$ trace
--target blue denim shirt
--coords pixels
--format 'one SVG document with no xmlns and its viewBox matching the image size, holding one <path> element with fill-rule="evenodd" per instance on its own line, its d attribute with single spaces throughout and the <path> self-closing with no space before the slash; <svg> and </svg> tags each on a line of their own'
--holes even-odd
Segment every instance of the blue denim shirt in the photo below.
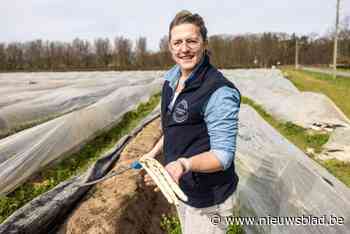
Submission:
<svg viewBox="0 0 350 234">
<path fill-rule="evenodd" d="M 231 164 L 234 159 L 236 148 L 236 140 L 238 132 L 238 117 L 240 97 L 236 89 L 225 86 L 216 90 L 211 96 L 207 104 L 203 107 L 204 119 L 206 123 L 210 140 L 210 145 L 211 151 L 216 155 L 224 170 L 230 167 Z M 176 65 L 165 74 L 165 79 L 169 81 L 171 88 L 175 89 L 181 74 L 180 66 Z M 201 62 L 200 62 L 186 81 L 185 84 L 190 80 L 195 78 L 194 74 Z"/>
</svg>

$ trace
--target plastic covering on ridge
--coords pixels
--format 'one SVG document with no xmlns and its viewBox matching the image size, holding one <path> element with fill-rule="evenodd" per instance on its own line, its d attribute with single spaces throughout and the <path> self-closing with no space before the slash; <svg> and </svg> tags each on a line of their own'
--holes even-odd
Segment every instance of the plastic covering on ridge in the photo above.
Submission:
<svg viewBox="0 0 350 234">
<path fill-rule="evenodd" d="M 34 173 L 66 153 L 76 149 L 88 140 L 95 136 L 96 132 L 107 129 L 120 120 L 125 113 L 135 108 L 140 102 L 144 102 L 148 100 L 150 96 L 160 91 L 163 80 L 159 79 L 155 80 L 146 84 L 120 87 L 106 96 L 100 99 L 93 104 L 81 109 L 67 114 L 0 140 L 0 194 L 6 194 L 14 189 Z"/>
<path fill-rule="evenodd" d="M 350 121 L 334 104 L 326 95 L 320 93 L 306 92 L 300 92 L 288 79 L 284 78 L 281 72 L 275 69 L 255 69 L 243 70 L 240 69 L 236 70 L 222 70 L 223 74 L 229 79 L 235 83 L 242 93 L 242 95 L 251 99 L 256 103 L 260 105 L 269 113 L 281 120 L 285 121 L 289 121 L 305 128 L 311 128 L 314 123 L 326 123 L 333 125 L 350 126 Z"/>
<path fill-rule="evenodd" d="M 0 74 L 0 93 L 1 97 L 0 104 L 0 136 L 5 135 L 25 125 L 34 124 L 48 120 L 71 111 L 77 110 L 94 103 L 113 92 L 119 88 L 150 83 L 157 78 L 161 77 L 162 72 L 152 71 L 144 72 L 90 72 L 44 73 L 21 73 L 7 74 L 9 73 Z"/>
<path fill-rule="evenodd" d="M 289 121 L 305 128 L 317 130 L 325 130 L 330 132 L 334 131 L 331 136 L 327 144 L 324 146 L 325 150 L 317 157 L 321 159 L 330 159 L 335 158 L 344 161 L 350 161 L 350 121 L 338 107 L 324 94 L 311 92 L 300 92 L 288 79 L 284 78 L 279 70 L 273 69 L 250 69 L 248 70 L 223 70 L 224 75 L 235 83 L 242 93 L 242 95 L 251 99 L 256 103 L 262 106 L 266 111 L 277 119 L 283 121 Z"/>
<path fill-rule="evenodd" d="M 236 157 L 236 167 L 240 179 L 239 188 L 240 216 L 246 217 L 250 216 L 263 217 L 298 217 L 311 215 L 315 217 L 320 217 L 326 215 L 327 220 L 332 215 L 344 220 L 344 225 L 245 225 L 246 233 L 296 233 L 300 234 L 307 233 L 346 233 L 350 228 L 350 190 L 345 185 L 287 140 L 259 116 L 255 110 L 246 105 L 242 105 L 240 116 L 239 135 L 237 144 L 238 150 Z"/>
<path fill-rule="evenodd" d="M 63 222 L 65 217 L 75 206 L 77 201 L 84 196 L 91 186 L 80 186 L 82 182 L 92 181 L 102 177 L 108 172 L 111 167 L 119 158 L 120 154 L 130 140 L 148 123 L 159 116 L 160 107 L 159 106 L 150 114 L 129 134 L 120 139 L 117 144 L 100 158 L 84 173 L 82 175 L 73 177 L 59 184 L 49 191 L 41 195 L 25 205 L 14 213 L 0 225 L 0 233 L 3 234 L 28 233 L 38 234 L 55 233 L 56 228 Z"/>
<path fill-rule="evenodd" d="M 340 225 L 244 225 L 245 233 L 270 233 L 274 234 L 287 233 L 293 234 L 326 233 L 346 233 L 350 228 L 350 190 L 333 176 L 289 142 L 267 123 L 250 107 L 242 104 L 240 115 L 240 131 L 238 139 L 238 151 L 236 157 L 236 169 L 240 179 L 238 187 L 238 194 L 240 210 L 240 216 L 245 217 L 278 217 L 294 217 L 309 216 L 320 217 L 326 215 L 328 220 L 331 215 L 344 219 L 344 223 Z M 76 177 L 68 181 L 62 183 L 52 190 L 17 211 L 0 226 L 0 233 L 15 233 L 19 231 L 25 231 L 48 232 L 58 219 L 62 222 L 62 212 L 74 208 L 74 201 L 83 195 L 84 191 L 74 189 L 82 180 Z M 90 180 L 102 176 L 99 170 L 90 170 Z M 103 168 L 103 164 L 109 164 L 112 159 L 100 160 L 99 168 Z"/>
</svg>

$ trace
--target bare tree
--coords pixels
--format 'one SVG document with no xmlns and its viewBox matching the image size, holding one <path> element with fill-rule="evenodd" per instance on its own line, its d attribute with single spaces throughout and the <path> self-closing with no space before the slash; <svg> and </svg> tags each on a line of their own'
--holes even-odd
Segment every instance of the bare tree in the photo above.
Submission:
<svg viewBox="0 0 350 234">
<path fill-rule="evenodd" d="M 166 68 L 172 65 L 173 63 L 171 56 L 171 54 L 169 50 L 169 44 L 168 46 L 169 40 L 169 39 L 167 35 L 166 35 L 162 37 L 159 42 L 159 64 L 164 68 Z"/>
<path fill-rule="evenodd" d="M 116 37 L 114 41 L 114 50 L 113 55 L 115 64 L 118 68 L 119 69 L 130 69 L 132 64 L 132 43 L 129 39 L 122 37 Z"/>
<path fill-rule="evenodd" d="M 339 60 L 340 65 L 346 66 L 347 64 L 350 68 L 350 16 L 346 16 L 342 21 L 340 26 L 339 37 L 339 57 L 338 62 Z"/>
<path fill-rule="evenodd" d="M 107 67 L 111 61 L 111 58 L 112 54 L 110 42 L 108 38 L 102 39 L 104 38 L 99 38 L 94 41 L 95 51 L 97 59 L 97 63 L 100 65 L 105 65 L 103 66 Z"/>
<path fill-rule="evenodd" d="M 6 67 L 7 61 L 6 45 L 5 43 L 0 43 L 0 70 L 6 70 L 7 66 Z"/>
<path fill-rule="evenodd" d="M 14 70 L 21 69 L 23 66 L 24 60 L 23 56 L 23 52 L 21 44 L 17 42 L 12 42 L 7 45 L 6 52 L 7 69 Z"/>
<path fill-rule="evenodd" d="M 136 40 L 135 53 L 136 66 L 140 69 L 140 68 L 143 69 L 146 67 L 147 63 L 147 40 L 145 37 L 141 37 Z"/>
<path fill-rule="evenodd" d="M 122 37 L 116 37 L 113 42 L 113 48 L 108 38 L 97 38 L 93 44 L 86 40 L 77 38 L 70 42 L 36 40 L 25 42 L 0 43 L 0 71 L 30 70 L 53 70 L 90 69 L 109 69 L 113 68 L 118 70 L 131 69 L 167 69 L 174 64 L 168 46 L 168 36 L 163 36 L 159 42 L 159 51 L 151 52 L 147 50 L 147 41 L 145 37 L 141 37 L 136 40 L 135 50 L 130 39 Z M 211 62 L 221 68 L 249 67 L 253 66 L 268 67 L 277 63 L 286 64 L 294 64 L 296 34 L 266 32 L 258 34 L 224 35 L 214 35 L 209 38 L 209 48 L 211 52 Z M 315 34 L 310 34 L 299 37 L 299 63 L 304 64 L 329 64 L 333 49 L 334 32 L 322 36 Z M 339 51 L 338 64 L 350 65 L 350 17 L 348 16 L 342 21 L 339 33 Z"/>
</svg>

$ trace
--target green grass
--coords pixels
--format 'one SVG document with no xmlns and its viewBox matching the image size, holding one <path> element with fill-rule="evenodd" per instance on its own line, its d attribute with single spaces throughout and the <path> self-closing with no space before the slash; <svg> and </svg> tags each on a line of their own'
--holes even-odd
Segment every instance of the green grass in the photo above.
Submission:
<svg viewBox="0 0 350 234">
<path fill-rule="evenodd" d="M 327 170 L 341 181 L 349 187 L 350 187 L 350 162 L 345 162 L 334 159 L 330 159 L 332 160 L 326 160 L 324 161 L 318 160 L 320 164 L 324 166 Z"/>
<path fill-rule="evenodd" d="M 231 225 L 229 226 L 227 231 L 226 234 L 243 234 L 245 233 L 243 227 L 240 225 L 234 224 L 236 225 Z"/>
<path fill-rule="evenodd" d="M 297 70 L 293 69 L 286 68 L 282 70 L 287 79 L 288 79 L 301 91 L 306 91 L 317 92 L 322 93 L 329 97 L 346 116 L 350 119 L 350 78 L 342 77 L 338 77 L 335 79 L 330 75 L 313 72 Z"/>
<path fill-rule="evenodd" d="M 306 91 L 317 92 L 322 93 L 329 97 L 344 114 L 350 119 L 350 77 L 338 77 L 335 79 L 330 75 L 313 72 L 297 70 L 290 68 L 281 69 L 288 80 L 289 79 L 300 91 Z M 344 162 L 334 159 L 330 160 L 324 160 L 326 161 L 317 160 L 320 164 L 324 166 L 326 169 L 349 187 L 350 187 L 350 162 Z"/>
<path fill-rule="evenodd" d="M 181 228 L 180 221 L 178 217 L 173 215 L 167 215 L 163 214 L 162 217 L 160 225 L 163 231 L 164 230 L 166 234 L 180 234 L 182 233 Z M 226 233 L 227 234 L 244 234 L 244 230 L 242 226 L 237 224 L 233 224 L 235 225 L 229 225 L 228 229 Z"/>
<path fill-rule="evenodd" d="M 180 221 L 178 217 L 173 215 L 170 215 L 162 214 L 162 216 L 160 224 L 161 229 L 167 234 L 180 234 L 182 233 L 181 228 Z"/>
<path fill-rule="evenodd" d="M 319 133 L 308 131 L 300 126 L 296 125 L 291 122 L 282 122 L 277 120 L 263 109 L 262 107 L 246 97 L 242 97 L 242 103 L 247 104 L 251 106 L 272 126 L 280 132 L 280 133 L 305 152 L 307 148 L 313 148 L 317 154 L 322 151 L 322 146 L 329 140 L 329 135 L 324 133 Z"/>
<path fill-rule="evenodd" d="M 0 197 L 0 224 L 15 211 L 31 200 L 54 187 L 59 183 L 73 176 L 81 173 L 87 169 L 92 163 L 96 161 L 101 154 L 111 148 L 123 136 L 129 133 L 132 129 L 136 127 L 140 120 L 147 116 L 156 106 L 159 103 L 160 97 L 159 93 L 150 98 L 147 103 L 141 103 L 136 110 L 126 113 L 120 122 L 109 131 L 102 133 L 89 142 L 78 152 L 68 156 L 60 162 L 39 172 L 35 177 L 35 178 L 20 186 L 8 195 Z"/>
<path fill-rule="evenodd" d="M 253 101 L 245 97 L 242 98 L 242 103 L 247 104 L 251 106 L 272 126 L 282 135 L 299 148 L 306 153 L 308 148 L 313 148 L 316 153 L 320 153 L 323 145 L 327 142 L 329 138 L 329 134 L 323 133 L 317 133 L 313 131 L 309 131 L 290 122 L 282 122 L 275 119 L 260 106 Z M 350 188 L 350 163 L 343 162 L 335 159 L 322 161 L 317 159 L 315 159 L 318 163 L 324 166 L 329 172 L 335 176 L 346 185 Z"/>
<path fill-rule="evenodd" d="M 337 68 L 337 72 L 338 71 L 350 72 L 350 68 Z"/>
</svg>

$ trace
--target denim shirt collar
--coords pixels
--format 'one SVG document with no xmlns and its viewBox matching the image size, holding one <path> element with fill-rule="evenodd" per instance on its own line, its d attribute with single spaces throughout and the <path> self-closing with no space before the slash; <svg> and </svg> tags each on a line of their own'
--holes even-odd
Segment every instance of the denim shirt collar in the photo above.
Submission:
<svg viewBox="0 0 350 234">
<path fill-rule="evenodd" d="M 170 86 L 173 90 L 176 88 L 176 85 L 181 75 L 181 70 L 179 65 L 177 64 L 176 63 L 169 71 L 168 70 L 164 76 L 164 79 L 168 81 Z M 199 62 L 191 73 L 187 80 L 185 81 L 185 85 L 191 80 L 195 78 L 195 74 L 198 69 L 204 61 L 204 57 L 205 57 L 204 55 L 201 59 L 201 61 Z"/>
</svg>

